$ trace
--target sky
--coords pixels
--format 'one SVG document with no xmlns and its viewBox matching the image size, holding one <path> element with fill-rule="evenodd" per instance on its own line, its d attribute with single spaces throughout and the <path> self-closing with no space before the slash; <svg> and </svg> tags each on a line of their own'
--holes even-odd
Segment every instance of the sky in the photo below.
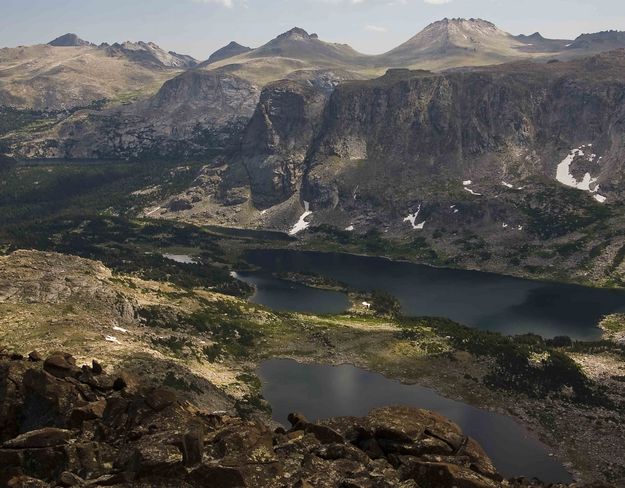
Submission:
<svg viewBox="0 0 625 488">
<path fill-rule="evenodd" d="M 72 32 L 91 42 L 153 41 L 165 49 L 192 55 L 199 59 L 206 59 L 215 50 L 233 40 L 253 48 L 296 26 L 318 34 L 324 41 L 347 43 L 362 53 L 375 54 L 385 52 L 407 40 L 431 22 L 446 17 L 484 18 L 513 34 L 530 34 L 537 31 L 550 38 L 575 38 L 578 34 L 610 29 L 625 30 L 625 0 L 99 0 L 0 0 L 0 48 L 45 43 L 62 34 Z"/>
</svg>

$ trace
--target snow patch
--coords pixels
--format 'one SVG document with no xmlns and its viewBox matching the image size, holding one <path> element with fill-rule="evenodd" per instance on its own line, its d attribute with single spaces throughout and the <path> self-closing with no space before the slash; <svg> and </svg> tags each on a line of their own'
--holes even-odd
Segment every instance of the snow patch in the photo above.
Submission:
<svg viewBox="0 0 625 488">
<path fill-rule="evenodd" d="M 370 309 L 372 305 L 372 304 L 365 301 L 363 301 L 362 304 L 365 308 Z"/>
<path fill-rule="evenodd" d="M 581 149 L 587 146 L 581 146 L 580 148 L 572 150 L 558 166 L 556 176 L 557 181 L 567 186 L 589 192 L 593 193 L 597 192 L 599 188 L 596 184 L 598 178 L 593 178 L 588 171 L 584 176 L 582 181 L 578 181 L 570 172 L 570 166 L 576 157 L 584 157 L 586 153 Z"/>
<path fill-rule="evenodd" d="M 519 191 L 524 189 L 526 187 L 516 187 L 515 189 L 514 185 L 511 184 L 506 182 L 507 181 L 502 181 L 501 184 L 505 187 L 509 189 L 519 190 Z"/>
<path fill-rule="evenodd" d="M 121 327 L 115 326 L 114 325 L 113 330 L 123 333 L 128 333 L 128 330 Z"/>
<path fill-rule="evenodd" d="M 472 180 L 467 180 L 463 181 L 463 186 L 469 186 L 473 184 Z"/>
<path fill-rule="evenodd" d="M 355 230 L 354 225 L 351 225 L 347 227 L 346 226 L 345 231 L 351 232 Z"/>
<path fill-rule="evenodd" d="M 483 196 L 482 194 L 478 193 L 473 190 L 469 188 L 465 187 L 464 189 L 471 194 L 477 196 Z"/>
<path fill-rule="evenodd" d="M 114 343 L 117 344 L 121 344 L 119 340 L 115 337 L 113 336 L 105 336 L 105 340 L 108 342 Z"/>
<path fill-rule="evenodd" d="M 420 203 L 417 210 L 414 214 L 409 214 L 405 219 L 404 217 L 403 222 L 409 222 L 415 231 L 416 230 L 423 230 L 426 223 L 426 221 L 420 222 L 422 223 L 417 224 L 416 221 L 420 213 L 422 207 Z"/>
<path fill-rule="evenodd" d="M 289 235 L 295 235 L 303 230 L 309 227 L 310 223 L 306 220 L 313 212 L 309 210 L 309 202 L 304 201 L 304 205 L 305 211 L 300 217 L 298 221 L 292 228 L 289 233 Z"/>
<path fill-rule="evenodd" d="M 594 197 L 594 199 L 600 203 L 605 203 L 607 199 L 608 198 L 604 196 L 599 194 L 595 194 Z"/>
</svg>

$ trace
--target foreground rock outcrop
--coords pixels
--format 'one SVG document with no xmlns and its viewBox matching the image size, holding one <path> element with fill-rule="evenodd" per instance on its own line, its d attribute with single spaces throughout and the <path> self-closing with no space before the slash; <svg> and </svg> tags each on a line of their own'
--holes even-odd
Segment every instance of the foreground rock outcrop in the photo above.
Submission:
<svg viewBox="0 0 625 488">
<path fill-rule="evenodd" d="M 473 439 L 466 437 L 454 423 L 432 412 L 406 407 L 390 407 L 373 410 L 366 418 L 337 418 L 319 423 L 311 423 L 298 413 L 288 416 L 292 426 L 288 431 L 280 427 L 274 430 L 258 419 L 245 419 L 220 412 L 201 411 L 167 388 L 144 388 L 130 372 L 107 375 L 99 363 L 79 367 L 71 354 L 55 352 L 43 361 L 35 351 L 25 359 L 16 354 L 0 357 L 0 485 L 13 487 L 76 486 L 120 486 L 314 487 L 449 487 L 486 488 L 504 486 L 544 486 L 527 480 L 503 480 L 484 451 Z"/>
</svg>

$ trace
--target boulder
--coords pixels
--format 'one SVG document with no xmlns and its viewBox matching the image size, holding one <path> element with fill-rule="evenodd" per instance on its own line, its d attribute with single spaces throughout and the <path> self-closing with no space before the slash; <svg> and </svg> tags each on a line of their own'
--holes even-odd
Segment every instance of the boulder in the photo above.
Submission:
<svg viewBox="0 0 625 488">
<path fill-rule="evenodd" d="M 240 469 L 215 465 L 202 465 L 190 473 L 187 478 L 189 482 L 196 486 L 201 486 L 225 488 L 244 488 L 248 486 Z"/>
<path fill-rule="evenodd" d="M 102 418 L 106 407 L 106 399 L 102 399 L 95 402 L 92 402 L 84 406 L 78 407 L 72 410 L 69 423 L 74 427 L 80 427 L 84 421 L 93 420 L 100 418 Z"/>
<path fill-rule="evenodd" d="M 136 473 L 137 477 L 142 477 L 155 475 L 166 476 L 182 475 L 184 471 L 182 463 L 183 459 L 183 455 L 177 447 L 149 437 L 142 438 L 135 449 L 126 467 L 131 471 Z"/>
<path fill-rule="evenodd" d="M 198 424 L 191 430 L 184 435 L 182 440 L 184 462 L 185 466 L 194 466 L 201 463 L 203 457 L 204 443 L 204 429 L 202 425 Z"/>
<path fill-rule="evenodd" d="M 67 444 L 72 435 L 70 431 L 63 429 L 47 427 L 22 434 L 15 438 L 4 443 L 2 447 L 9 449 L 18 449 L 37 448 L 58 446 Z"/>
<path fill-rule="evenodd" d="M 48 488 L 49 484 L 39 479 L 27 476 L 22 475 L 11 478 L 7 483 L 7 488 Z"/>
<path fill-rule="evenodd" d="M 300 413 L 292 413 L 288 415 L 288 419 L 292 426 L 290 432 L 302 431 L 313 434 L 320 442 L 325 444 L 336 443 L 341 443 L 345 441 L 344 437 L 339 433 L 333 429 L 325 425 L 321 425 L 308 422 L 304 415 Z"/>
<path fill-rule="evenodd" d="M 159 412 L 174 404 L 177 400 L 177 396 L 175 392 L 166 388 L 157 388 L 152 390 L 146 395 L 145 400 L 148 406 L 154 410 Z"/>
<path fill-rule="evenodd" d="M 29 361 L 33 362 L 37 362 L 42 361 L 43 358 L 39 352 L 35 350 L 29 353 L 28 356 Z"/>
<path fill-rule="evenodd" d="M 100 391 L 109 391 L 115 389 L 115 380 L 113 377 L 106 375 L 96 375 L 91 368 L 87 366 L 83 366 L 82 371 L 79 375 L 77 379 L 81 382 L 86 384 Z"/>
<path fill-rule="evenodd" d="M 80 371 L 76 366 L 76 360 L 72 355 L 60 352 L 55 352 L 48 357 L 44 362 L 44 370 L 55 377 L 62 378 L 70 376 L 74 376 Z"/>
<path fill-rule="evenodd" d="M 425 488 L 451 487 L 462 488 L 501 488 L 501 483 L 497 481 L 484 477 L 472 470 L 455 464 L 445 463 L 434 463 L 419 461 L 415 461 L 399 471 L 402 479 L 414 479 L 420 487 Z"/>
<path fill-rule="evenodd" d="M 102 366 L 97 360 L 93 359 L 92 362 L 92 371 L 94 375 L 99 375 L 103 373 L 103 368 Z"/>
<path fill-rule="evenodd" d="M 71 472 L 65 470 L 59 477 L 57 481 L 57 485 L 62 487 L 66 487 L 83 486 L 85 482 L 82 478 Z"/>
<path fill-rule="evenodd" d="M 216 457 L 220 458 L 220 463 L 225 466 L 234 466 L 250 464 L 256 464 L 272 462 L 277 459 L 273 448 L 273 436 L 270 430 L 264 425 L 257 423 L 245 422 L 238 424 L 236 423 L 225 428 L 215 436 L 213 441 L 214 445 L 214 452 Z"/>
</svg>

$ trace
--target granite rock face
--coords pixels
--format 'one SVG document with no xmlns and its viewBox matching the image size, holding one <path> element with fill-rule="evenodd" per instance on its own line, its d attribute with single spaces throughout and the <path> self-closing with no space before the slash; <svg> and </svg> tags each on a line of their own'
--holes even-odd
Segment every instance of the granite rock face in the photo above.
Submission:
<svg viewBox="0 0 625 488">
<path fill-rule="evenodd" d="M 80 112 L 58 124 L 52 131 L 20 143 L 15 149 L 15 153 L 21 157 L 65 158 L 126 159 L 169 156 L 190 157 L 217 153 L 232 145 L 253 113 L 259 98 L 260 90 L 249 82 L 227 73 L 197 70 L 190 70 L 164 83 L 156 94 L 146 100 L 129 105 L 105 110 Z"/>
<path fill-rule="evenodd" d="M 112 276 L 111 271 L 98 262 L 80 258 L 52 253 L 35 253 L 24 250 L 18 250 L 8 256 L 0 257 L 0 302 L 9 303 L 42 303 L 57 304 L 67 302 L 71 300 L 91 302 L 96 301 L 122 321 L 130 321 L 134 319 L 136 303 L 121 295 L 109 286 L 108 281 Z"/>
<path fill-rule="evenodd" d="M 260 208 L 270 207 L 289 198 L 297 190 L 302 178 L 305 167 L 304 162 L 309 148 L 317 131 L 327 96 L 324 92 L 304 82 L 285 81 L 278 82 L 263 90 L 260 101 L 244 135 L 240 151 L 240 157 L 248 173 L 254 202 Z"/>
<path fill-rule="evenodd" d="M 577 157 L 569 170 L 579 182 L 588 171 L 607 197 L 620 198 L 623 193 L 622 165 L 625 142 L 623 137 L 625 52 L 618 51 L 580 61 L 545 64 L 517 64 L 440 74 L 394 69 L 377 80 L 345 82 L 336 88 L 321 111 L 317 105 L 323 101 L 309 89 L 305 95 L 310 109 L 297 108 L 304 96 L 298 85 L 284 84 L 265 89 L 255 116 L 246 131 L 242 153 L 247 156 L 250 147 L 269 148 L 269 156 L 245 157 L 254 203 L 274 204 L 288 199 L 300 185 L 305 199 L 315 208 L 343 206 L 349 209 L 355 187 L 382 196 L 389 187 L 394 188 L 394 202 L 400 206 L 433 194 L 435 184 L 453 183 L 460 188 L 463 180 L 482 180 L 500 186 L 503 179 L 511 184 L 532 177 L 556 179 L 557 167 L 573 149 L 587 147 L 594 157 Z M 294 114 L 287 125 L 283 120 L 285 111 Z M 438 194 L 448 196 L 448 188 Z"/>
</svg>

